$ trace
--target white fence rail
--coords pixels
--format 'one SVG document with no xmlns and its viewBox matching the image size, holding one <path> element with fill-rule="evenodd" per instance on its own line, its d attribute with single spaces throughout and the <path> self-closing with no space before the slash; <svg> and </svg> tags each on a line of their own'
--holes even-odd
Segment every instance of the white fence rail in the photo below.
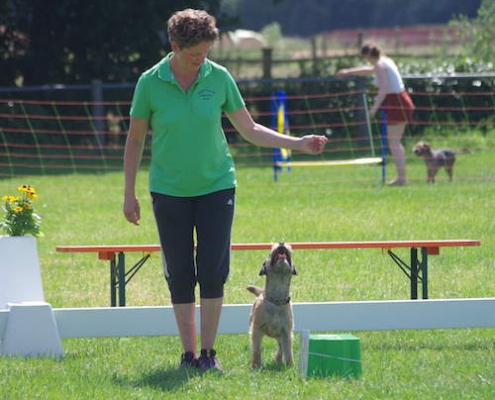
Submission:
<svg viewBox="0 0 495 400">
<path fill-rule="evenodd" d="M 295 330 L 326 331 L 395 330 L 420 329 L 467 328 L 480 328 L 495 327 L 495 298 L 479 298 L 475 299 L 447 299 L 347 302 L 293 303 Z M 174 335 L 178 334 L 172 306 L 162 307 L 126 307 L 53 309 L 54 318 L 61 338 Z M 223 308 L 219 329 L 219 334 L 232 334 L 247 333 L 251 304 L 227 304 Z M 9 320 L 9 309 L 0 311 L 0 340 L 3 339 Z M 199 307 L 196 315 L 199 320 Z"/>
<path fill-rule="evenodd" d="M 417 300 L 393 301 L 370 301 L 319 303 L 293 303 L 295 330 L 326 331 L 396 330 L 413 329 L 474 328 L 495 327 L 495 298 L 480 299 Z M 139 336 L 178 335 L 172 307 L 109 307 L 107 308 L 55 309 L 54 312 L 61 338 L 120 336 Z M 249 316 L 251 304 L 224 304 L 218 333 L 225 334 L 248 333 Z M 199 320 L 199 307 L 196 315 Z"/>
<path fill-rule="evenodd" d="M 421 329 L 495 327 L 495 298 L 480 299 L 417 300 L 393 301 L 298 303 L 293 304 L 295 330 L 326 331 L 396 330 Z M 71 309 L 55 309 L 54 312 L 61 337 L 147 336 L 160 335 L 178 335 L 172 307 L 126 307 L 121 308 Z M 219 334 L 232 334 L 247 333 L 251 304 L 240 304 L 238 305 L 224 305 L 219 328 Z M 197 318 L 199 318 L 199 308 L 197 308 Z"/>
</svg>

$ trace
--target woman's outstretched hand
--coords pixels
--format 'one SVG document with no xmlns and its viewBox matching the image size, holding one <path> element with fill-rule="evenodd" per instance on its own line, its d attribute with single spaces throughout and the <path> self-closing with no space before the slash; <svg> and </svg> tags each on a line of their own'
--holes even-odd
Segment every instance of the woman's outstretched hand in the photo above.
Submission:
<svg viewBox="0 0 495 400">
<path fill-rule="evenodd" d="M 309 154 L 319 154 L 323 152 L 325 146 L 328 141 L 327 137 L 319 135 L 306 135 L 301 138 L 301 145 L 299 149 L 302 152 Z"/>
</svg>

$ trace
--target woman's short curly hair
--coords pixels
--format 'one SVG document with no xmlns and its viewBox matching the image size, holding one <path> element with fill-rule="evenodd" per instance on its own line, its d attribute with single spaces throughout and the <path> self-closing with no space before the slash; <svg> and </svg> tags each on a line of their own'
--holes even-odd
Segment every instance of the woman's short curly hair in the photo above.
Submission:
<svg viewBox="0 0 495 400">
<path fill-rule="evenodd" d="M 178 44 L 180 48 L 185 48 L 197 45 L 199 43 L 207 41 L 214 41 L 218 38 L 219 34 L 218 28 L 216 26 L 216 19 L 205 11 L 203 10 L 190 9 L 191 8 L 175 12 L 169 19 L 167 23 L 167 31 L 170 42 L 174 41 Z"/>
</svg>

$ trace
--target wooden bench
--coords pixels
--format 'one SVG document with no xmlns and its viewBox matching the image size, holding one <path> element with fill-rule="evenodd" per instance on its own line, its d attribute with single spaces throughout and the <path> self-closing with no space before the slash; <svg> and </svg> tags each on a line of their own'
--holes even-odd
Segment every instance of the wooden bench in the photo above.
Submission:
<svg viewBox="0 0 495 400">
<path fill-rule="evenodd" d="M 290 243 L 294 250 L 323 249 L 352 249 L 375 248 L 385 250 L 410 280 L 410 299 L 418 299 L 418 287 L 421 282 L 422 294 L 422 299 L 428 299 L 428 255 L 439 255 L 441 247 L 479 246 L 481 241 L 475 240 L 461 239 L 463 240 L 417 240 L 395 241 L 349 241 L 315 242 L 298 242 Z M 95 245 L 81 246 L 57 246 L 55 251 L 65 253 L 97 253 L 98 259 L 110 261 L 110 305 L 113 307 L 117 306 L 117 296 L 118 298 L 118 306 L 126 306 L 126 285 L 140 269 L 149 258 L 152 253 L 161 251 L 161 247 L 157 245 Z M 240 243 L 231 245 L 231 250 L 270 250 L 273 243 Z M 136 252 L 143 253 L 142 257 L 132 268 L 126 269 L 125 253 L 134 253 Z M 410 263 L 404 261 L 391 250 L 400 248 L 410 248 Z"/>
</svg>

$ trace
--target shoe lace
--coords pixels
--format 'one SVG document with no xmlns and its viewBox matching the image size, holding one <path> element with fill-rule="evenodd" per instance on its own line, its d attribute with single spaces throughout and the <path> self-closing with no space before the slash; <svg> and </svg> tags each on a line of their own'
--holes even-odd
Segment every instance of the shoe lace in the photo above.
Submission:
<svg viewBox="0 0 495 400">
<path fill-rule="evenodd" d="M 200 358 L 205 362 L 206 362 L 210 365 L 215 365 L 216 361 L 215 359 L 216 353 L 217 352 L 213 349 L 202 349 Z"/>
<path fill-rule="evenodd" d="M 185 352 L 187 353 L 183 353 L 181 359 L 182 362 L 192 362 L 194 359 L 194 354 L 191 352 Z"/>
</svg>

